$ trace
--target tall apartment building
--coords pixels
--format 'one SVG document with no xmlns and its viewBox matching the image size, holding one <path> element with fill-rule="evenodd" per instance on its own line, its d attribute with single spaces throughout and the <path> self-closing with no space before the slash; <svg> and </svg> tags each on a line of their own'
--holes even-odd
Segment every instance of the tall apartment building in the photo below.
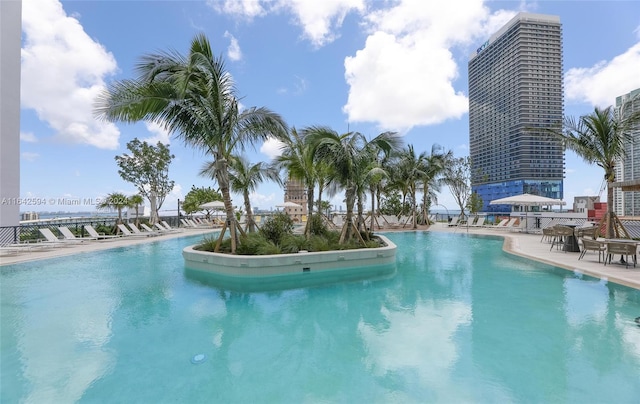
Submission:
<svg viewBox="0 0 640 404">
<path fill-rule="evenodd" d="M 559 16 L 519 13 L 472 54 L 468 64 L 469 86 L 469 126 L 472 190 L 482 198 L 484 211 L 493 212 L 509 210 L 509 206 L 488 204 L 492 200 L 524 193 L 529 193 L 557 199 L 563 199 L 564 151 L 561 143 L 542 130 L 562 120 L 563 116 L 562 47 L 562 30 Z"/>
<path fill-rule="evenodd" d="M 640 180 L 640 125 L 637 125 L 632 134 L 632 140 L 625 143 L 625 157 L 616 164 L 616 181 L 623 181 Z M 640 216 L 640 192 L 636 191 L 627 191 L 623 192 L 620 188 L 614 188 L 614 210 L 618 215 L 629 216 Z M 616 98 L 615 106 L 616 112 L 623 118 L 634 112 L 640 111 L 640 88 Z"/>
</svg>

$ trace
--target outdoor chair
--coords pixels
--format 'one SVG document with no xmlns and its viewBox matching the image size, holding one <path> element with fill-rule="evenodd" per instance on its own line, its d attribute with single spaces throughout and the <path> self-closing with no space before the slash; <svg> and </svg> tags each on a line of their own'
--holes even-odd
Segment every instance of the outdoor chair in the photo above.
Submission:
<svg viewBox="0 0 640 404">
<path fill-rule="evenodd" d="M 555 230 L 553 226 L 551 227 L 543 228 L 542 231 L 542 235 L 541 242 L 546 241 L 550 243 L 552 242 L 554 236 Z"/>
<path fill-rule="evenodd" d="M 124 238 L 125 237 L 133 238 L 138 237 L 147 237 L 150 235 L 146 234 L 137 234 L 132 232 L 123 224 L 118 224 L 117 226 L 120 230 Z"/>
<path fill-rule="evenodd" d="M 46 241 L 41 241 L 38 243 L 46 243 L 53 246 L 67 246 L 81 242 L 81 241 L 62 240 L 55 236 L 51 230 L 47 228 L 39 228 L 39 232 L 45 237 Z"/>
<path fill-rule="evenodd" d="M 558 250 L 562 244 L 563 246 L 566 238 L 574 235 L 574 229 L 570 227 L 561 225 L 556 225 L 558 226 L 554 226 L 554 234 L 550 250 L 552 250 L 555 245 Z"/>
<path fill-rule="evenodd" d="M 631 256 L 633 261 L 633 266 L 636 267 L 637 261 L 637 243 L 631 242 L 606 242 L 606 255 L 604 265 L 606 265 L 608 260 L 610 264 L 614 255 L 619 254 L 624 257 L 624 260 L 621 259 L 621 263 L 624 263 L 627 268 L 629 264 L 629 256 Z"/>
<path fill-rule="evenodd" d="M 128 225 L 133 233 L 137 235 L 142 235 L 155 236 L 159 235 L 159 233 L 150 229 L 143 223 L 141 223 L 141 227 L 143 227 L 143 230 L 141 230 L 134 224 L 133 223 L 129 223 Z"/>
<path fill-rule="evenodd" d="M 121 237 L 118 235 L 107 235 L 103 233 L 99 233 L 92 225 L 85 225 L 84 227 L 87 232 L 89 235 L 97 240 L 103 240 L 119 238 Z"/>
<path fill-rule="evenodd" d="M 594 226 L 577 228 L 576 229 L 576 236 L 583 238 L 585 237 L 589 237 L 594 240 L 597 238 L 596 233 L 598 229 L 597 225 Z"/>
<path fill-rule="evenodd" d="M 578 259 L 579 260 L 583 258 L 587 251 L 591 251 L 598 252 L 598 261 L 600 264 L 602 258 L 606 258 L 605 253 L 607 249 L 606 245 L 599 241 L 583 238 L 581 238 L 582 246 L 582 250 Z"/>
<path fill-rule="evenodd" d="M 97 240 L 96 238 L 91 236 L 89 237 L 79 237 L 75 236 L 68 227 L 64 226 L 58 226 L 58 228 L 60 232 L 63 236 L 65 240 L 73 240 L 78 241 L 91 240 L 89 241 Z"/>
</svg>

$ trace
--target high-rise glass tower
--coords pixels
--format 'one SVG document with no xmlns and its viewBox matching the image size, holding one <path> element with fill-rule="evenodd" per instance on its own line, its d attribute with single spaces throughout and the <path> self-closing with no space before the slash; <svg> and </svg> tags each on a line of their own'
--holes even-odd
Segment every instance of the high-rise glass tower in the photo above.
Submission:
<svg viewBox="0 0 640 404">
<path fill-rule="evenodd" d="M 632 132 L 630 141 L 625 142 L 625 155 L 623 159 L 616 164 L 616 181 L 625 181 L 640 180 L 640 125 L 637 125 Z M 629 216 L 640 216 L 640 191 L 628 191 L 624 192 L 619 188 L 614 188 L 614 209 L 618 215 Z M 616 101 L 615 106 L 617 114 L 624 119 L 633 113 L 640 111 L 640 88 L 620 96 L 616 97 Z"/>
<path fill-rule="evenodd" d="M 483 199 L 483 211 L 493 212 L 510 210 L 508 206 L 488 205 L 491 200 L 524 193 L 529 193 L 557 199 L 563 199 L 564 151 L 561 142 L 542 130 L 561 122 L 563 114 L 562 51 L 562 30 L 559 17 L 555 16 L 525 13 L 519 13 L 472 54 L 468 65 L 469 87 L 469 117 L 471 172 L 471 189 Z"/>
</svg>

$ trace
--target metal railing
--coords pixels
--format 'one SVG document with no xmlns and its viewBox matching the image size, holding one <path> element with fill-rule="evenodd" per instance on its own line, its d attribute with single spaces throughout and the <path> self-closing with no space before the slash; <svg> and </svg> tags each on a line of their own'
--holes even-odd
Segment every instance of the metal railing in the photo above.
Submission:
<svg viewBox="0 0 640 404">
<path fill-rule="evenodd" d="M 84 227 L 84 225 L 92 225 L 99 233 L 110 234 L 116 234 L 117 230 L 117 217 L 99 217 L 95 218 L 73 218 L 55 219 L 31 223 L 24 223 L 17 226 L 0 226 L 0 246 L 4 246 L 12 244 L 28 242 L 34 242 L 45 239 L 38 229 L 45 228 L 49 228 L 57 237 L 63 237 L 57 228 L 63 226 L 68 228 L 78 237 L 84 237 L 89 236 Z M 160 221 L 165 220 L 172 227 L 181 227 L 181 224 L 177 216 L 161 216 Z M 141 223 L 148 223 L 148 219 L 140 218 Z M 133 222 L 133 220 L 122 219 L 124 223 Z"/>
</svg>

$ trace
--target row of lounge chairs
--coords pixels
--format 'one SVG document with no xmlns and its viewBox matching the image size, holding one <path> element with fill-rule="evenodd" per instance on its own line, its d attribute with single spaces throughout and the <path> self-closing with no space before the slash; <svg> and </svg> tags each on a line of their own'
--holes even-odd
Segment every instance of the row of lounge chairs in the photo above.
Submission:
<svg viewBox="0 0 640 404">
<path fill-rule="evenodd" d="M 55 248 L 71 246 L 93 241 L 119 239 L 125 237 L 148 237 L 182 231 L 181 229 L 172 228 L 165 220 L 160 223 L 156 223 L 152 228 L 143 223 L 140 226 L 142 230 L 134 224 L 128 224 L 128 227 L 123 224 L 119 224 L 118 227 L 120 234 L 114 235 L 109 235 L 98 232 L 92 225 L 85 225 L 84 228 L 88 235 L 80 237 L 75 235 L 67 226 L 58 226 L 61 237 L 56 236 L 50 228 L 40 228 L 39 231 L 44 238 L 30 241 L 5 245 L 0 247 L 0 253 L 7 254 L 15 254 L 23 252 L 40 251 Z"/>
</svg>

